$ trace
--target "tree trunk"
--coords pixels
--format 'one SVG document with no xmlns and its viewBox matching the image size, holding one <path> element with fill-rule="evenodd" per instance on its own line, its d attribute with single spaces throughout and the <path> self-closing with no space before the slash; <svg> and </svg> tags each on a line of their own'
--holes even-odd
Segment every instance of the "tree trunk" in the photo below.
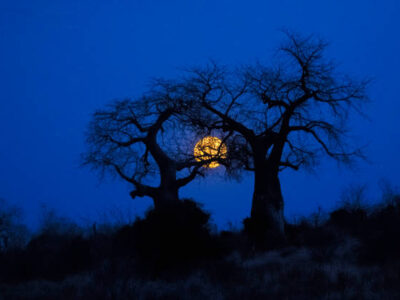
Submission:
<svg viewBox="0 0 400 300">
<path fill-rule="evenodd" d="M 157 164 L 160 172 L 160 184 L 153 196 L 152 196 L 154 204 L 155 209 L 160 209 L 173 206 L 179 203 L 178 187 L 176 175 L 176 162 L 167 155 L 162 149 L 157 142 L 157 133 L 159 129 L 155 130 L 149 132 L 148 137 L 147 146 L 150 152 Z M 171 112 L 165 112 L 165 118 L 168 118 L 171 114 Z"/>
<path fill-rule="evenodd" d="M 255 181 L 254 192 L 252 202 L 251 215 L 251 219 L 258 224 L 263 224 L 268 228 L 263 228 L 279 236 L 284 236 L 284 231 L 283 200 L 278 174 L 269 170 L 266 166 L 256 167 L 255 174 Z"/>
<path fill-rule="evenodd" d="M 178 190 L 179 189 L 174 186 L 163 187 L 161 186 L 158 190 L 154 198 L 153 197 L 154 203 L 155 210 L 156 209 L 161 209 L 170 207 L 179 204 L 179 199 Z"/>
<path fill-rule="evenodd" d="M 179 200 L 178 190 L 179 190 L 177 183 L 176 168 L 175 162 L 167 157 L 165 157 L 162 162 L 159 162 L 160 174 L 160 185 L 156 194 L 155 200 L 155 208 L 163 208 L 178 204 Z"/>
</svg>

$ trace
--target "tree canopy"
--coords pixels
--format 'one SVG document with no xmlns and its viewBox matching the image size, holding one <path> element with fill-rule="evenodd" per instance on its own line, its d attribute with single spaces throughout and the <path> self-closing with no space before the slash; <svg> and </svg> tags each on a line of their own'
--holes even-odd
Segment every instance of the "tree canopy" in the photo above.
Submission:
<svg viewBox="0 0 400 300">
<path fill-rule="evenodd" d="M 178 201 L 178 189 L 193 180 L 198 175 L 204 176 L 206 167 L 212 161 L 217 161 L 225 166 L 229 174 L 247 171 L 253 172 L 255 182 L 252 203 L 251 220 L 283 235 L 284 228 L 283 201 L 278 173 L 287 168 L 297 170 L 305 166 L 314 166 L 321 155 L 326 155 L 340 162 L 349 163 L 356 157 L 362 157 L 362 152 L 347 139 L 347 121 L 353 112 L 359 112 L 368 98 L 366 94 L 367 80 L 358 80 L 340 72 L 336 64 L 326 57 L 327 42 L 314 36 L 305 36 L 285 31 L 286 38 L 269 64 L 259 63 L 232 68 L 214 63 L 189 69 L 179 78 L 172 80 L 156 80 L 149 92 L 135 100 L 114 101 L 107 109 L 95 112 L 88 134 L 89 149 L 84 161 L 96 168 L 111 169 L 135 187 L 131 197 L 150 196 L 157 202 L 168 199 Z M 197 159 L 193 154 L 193 148 L 196 141 L 207 135 L 219 137 L 222 141 L 218 149 L 212 149 L 217 155 L 213 156 L 203 152 L 206 161 Z M 146 178 L 159 174 L 160 184 L 157 188 L 146 183 Z M 221 155 L 222 146 L 226 150 L 228 154 Z M 177 177 L 177 173 L 185 173 L 183 177 Z"/>
</svg>

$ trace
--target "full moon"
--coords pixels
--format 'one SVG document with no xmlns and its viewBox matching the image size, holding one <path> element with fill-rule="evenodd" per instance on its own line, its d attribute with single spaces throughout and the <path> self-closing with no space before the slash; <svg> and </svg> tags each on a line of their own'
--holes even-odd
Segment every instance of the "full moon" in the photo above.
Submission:
<svg viewBox="0 0 400 300">
<path fill-rule="evenodd" d="M 222 159 L 226 158 L 227 148 L 225 144 L 217 137 L 207 136 L 196 143 L 194 150 L 194 156 L 197 161 L 205 161 L 209 160 L 213 158 L 222 158 Z M 216 161 L 214 161 L 204 165 L 204 167 L 211 168 L 217 168 L 220 164 Z"/>
</svg>

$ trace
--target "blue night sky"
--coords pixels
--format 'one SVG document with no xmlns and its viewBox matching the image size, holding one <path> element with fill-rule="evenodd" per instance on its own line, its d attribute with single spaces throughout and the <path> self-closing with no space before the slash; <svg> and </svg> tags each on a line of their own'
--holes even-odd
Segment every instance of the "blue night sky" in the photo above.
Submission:
<svg viewBox="0 0 400 300">
<path fill-rule="evenodd" d="M 173 0 L 169 1 L 111 1 L 0 0 L 0 197 L 23 208 L 28 222 L 34 226 L 37 222 L 42 203 L 77 221 L 96 220 L 108 210 L 119 210 L 132 215 L 141 214 L 152 202 L 148 199 L 130 199 L 128 185 L 118 180 L 105 179 L 101 182 L 96 174 L 79 166 L 81 153 L 85 150 L 84 132 L 92 112 L 113 99 L 139 95 L 153 76 L 174 77 L 181 67 L 200 64 L 212 59 L 225 64 L 239 64 L 253 62 L 257 59 L 266 60 L 283 38 L 279 30 L 283 28 L 292 29 L 304 34 L 316 33 L 331 43 L 327 55 L 340 63 L 341 69 L 357 77 L 372 76 L 375 80 L 368 91 L 372 101 L 365 110 L 370 120 L 357 117 L 351 119 L 355 143 L 368 146 L 366 152 L 370 162 L 362 162 L 352 171 L 326 159 L 313 173 L 288 171 L 281 174 L 286 214 L 289 219 L 297 215 L 307 215 L 319 206 L 328 210 L 339 200 L 342 190 L 350 184 L 366 184 L 372 200 L 379 192 L 377 182 L 385 177 L 397 186 L 400 166 L 400 136 L 398 127 L 400 108 L 399 94 L 400 46 L 400 2 L 396 0 L 372 1 L 368 0 L 240 1 Z M 189 196 L 202 203 L 212 214 L 215 222 L 222 228 L 229 221 L 237 224 L 250 213 L 251 197 L 253 184 L 251 174 L 244 174 L 242 182 L 226 181 L 223 176 L 216 175 L 194 182 L 182 190 L 181 196 Z"/>
</svg>

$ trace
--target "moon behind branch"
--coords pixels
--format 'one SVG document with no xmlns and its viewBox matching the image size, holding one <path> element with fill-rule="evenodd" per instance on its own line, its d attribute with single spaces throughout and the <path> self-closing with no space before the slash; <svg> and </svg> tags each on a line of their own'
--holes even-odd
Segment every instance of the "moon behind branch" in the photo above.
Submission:
<svg viewBox="0 0 400 300">
<path fill-rule="evenodd" d="M 227 147 L 218 137 L 208 136 L 197 142 L 194 148 L 194 156 L 197 161 L 206 161 L 215 158 L 219 158 L 224 159 L 227 155 Z M 213 161 L 203 166 L 209 168 L 214 168 L 219 167 L 220 163 L 216 161 Z"/>
</svg>

